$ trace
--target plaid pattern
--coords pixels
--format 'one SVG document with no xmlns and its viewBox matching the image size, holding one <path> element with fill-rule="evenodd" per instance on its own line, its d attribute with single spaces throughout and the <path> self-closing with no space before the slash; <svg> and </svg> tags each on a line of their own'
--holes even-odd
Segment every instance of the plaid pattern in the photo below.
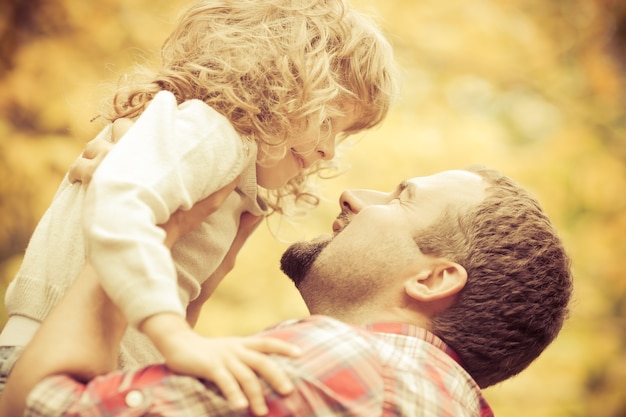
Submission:
<svg viewBox="0 0 626 417">
<path fill-rule="evenodd" d="M 295 359 L 276 356 L 275 360 L 284 368 L 295 384 L 296 391 L 282 398 L 265 385 L 265 394 L 270 416 L 402 416 L 449 417 L 472 416 L 489 417 L 494 416 L 476 384 L 455 359 L 456 355 L 437 337 L 423 329 L 399 323 L 378 323 L 364 328 L 354 327 L 327 317 L 315 316 L 303 320 L 286 322 L 262 333 L 298 344 L 304 353 Z M 85 385 L 63 376 L 51 377 L 40 383 L 29 396 L 26 416 L 36 417 L 73 416 L 91 417 L 116 416 L 132 417 L 137 416 L 195 417 L 200 416 L 247 416 L 247 411 L 231 411 L 213 384 L 204 384 L 194 378 L 172 374 L 162 364 L 131 373 L 118 372 L 98 378 Z"/>
<path fill-rule="evenodd" d="M 8 377 L 14 365 L 24 348 L 23 346 L 0 346 L 0 396 L 4 390 L 6 383 Z"/>
</svg>

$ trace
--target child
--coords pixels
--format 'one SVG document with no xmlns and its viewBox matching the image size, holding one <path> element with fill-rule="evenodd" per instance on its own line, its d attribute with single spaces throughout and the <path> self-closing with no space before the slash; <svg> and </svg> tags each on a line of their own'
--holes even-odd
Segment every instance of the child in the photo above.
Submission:
<svg viewBox="0 0 626 417">
<path fill-rule="evenodd" d="M 347 0 L 199 0 L 182 17 L 162 48 L 163 67 L 155 74 L 119 89 L 104 117 L 111 121 L 130 117 L 136 121 L 101 164 L 88 187 L 70 183 L 66 177 L 32 237 L 21 268 L 7 292 L 6 305 L 10 318 L 0 338 L 0 346 L 25 346 L 38 324 L 58 301 L 88 259 L 99 274 L 104 289 L 131 324 L 121 346 L 120 367 L 129 368 L 164 360 L 174 370 L 216 381 L 226 397 L 254 373 L 237 361 L 218 376 L 214 369 L 220 361 L 230 361 L 234 353 L 243 364 L 255 369 L 248 350 L 288 352 L 284 346 L 265 348 L 249 346 L 241 353 L 230 344 L 198 336 L 185 320 L 187 306 L 196 299 L 205 299 L 218 283 L 212 275 L 232 243 L 243 212 L 261 216 L 284 211 L 289 203 L 306 194 L 307 177 L 333 158 L 337 138 L 376 126 L 387 113 L 394 91 L 392 49 L 373 23 L 347 5 Z M 165 232 L 157 226 L 179 208 L 185 209 L 236 180 L 237 187 L 218 209 L 169 251 L 163 241 Z M 112 127 L 109 123 L 97 137 L 110 137 Z"/>
</svg>

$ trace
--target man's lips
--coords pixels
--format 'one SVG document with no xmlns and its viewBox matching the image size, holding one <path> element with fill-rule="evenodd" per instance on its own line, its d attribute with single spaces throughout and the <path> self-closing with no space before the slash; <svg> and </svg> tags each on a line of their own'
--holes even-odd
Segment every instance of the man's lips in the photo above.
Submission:
<svg viewBox="0 0 626 417">
<path fill-rule="evenodd" d="M 340 232 L 341 231 L 348 225 L 350 221 L 349 216 L 346 212 L 341 212 L 337 217 L 332 226 L 333 231 L 335 234 Z"/>
<path fill-rule="evenodd" d="M 342 226 L 338 219 L 333 222 L 332 229 L 334 233 L 338 233 L 342 228 Z"/>
</svg>

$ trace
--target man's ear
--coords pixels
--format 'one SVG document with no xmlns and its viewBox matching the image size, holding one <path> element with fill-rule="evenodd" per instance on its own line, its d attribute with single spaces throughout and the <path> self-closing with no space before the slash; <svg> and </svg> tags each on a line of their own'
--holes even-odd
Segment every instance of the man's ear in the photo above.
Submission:
<svg viewBox="0 0 626 417">
<path fill-rule="evenodd" d="M 438 258 L 433 260 L 428 266 L 421 269 L 411 277 L 405 281 L 405 291 L 407 295 L 417 301 L 424 302 L 430 302 L 439 300 L 456 295 L 465 285 L 467 281 L 467 270 L 461 265 L 444 258 Z"/>
</svg>

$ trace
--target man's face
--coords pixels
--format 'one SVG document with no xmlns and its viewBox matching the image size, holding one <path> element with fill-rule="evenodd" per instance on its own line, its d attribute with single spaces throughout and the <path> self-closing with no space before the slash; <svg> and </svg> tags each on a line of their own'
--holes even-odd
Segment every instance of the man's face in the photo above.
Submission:
<svg viewBox="0 0 626 417">
<path fill-rule="evenodd" d="M 485 184 L 479 175 L 464 170 L 452 170 L 425 177 L 417 177 L 403 182 L 390 192 L 382 192 L 370 190 L 349 190 L 342 193 L 340 200 L 341 212 L 333 225 L 333 235 L 325 235 L 311 241 L 295 243 L 287 249 L 281 261 L 281 268 L 294 282 L 312 314 L 329 314 L 328 309 L 337 303 L 366 303 L 386 288 L 387 277 L 404 274 L 422 254 L 417 247 L 414 240 L 419 233 L 439 219 L 442 214 L 449 212 L 455 213 L 480 203 L 484 197 Z"/>
</svg>

